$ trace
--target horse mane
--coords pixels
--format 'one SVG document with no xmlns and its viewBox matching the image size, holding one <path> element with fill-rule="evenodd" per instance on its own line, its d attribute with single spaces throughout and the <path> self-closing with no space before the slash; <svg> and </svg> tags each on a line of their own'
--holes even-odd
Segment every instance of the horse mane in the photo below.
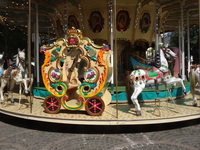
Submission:
<svg viewBox="0 0 200 150">
<path fill-rule="evenodd" d="M 16 59 L 18 55 L 19 54 L 17 54 L 13 56 L 13 59 Z"/>
<path fill-rule="evenodd" d="M 17 53 L 16 55 L 12 56 L 12 58 L 10 60 L 10 66 L 13 68 L 17 68 L 17 64 L 16 63 L 18 55 Z"/>
</svg>

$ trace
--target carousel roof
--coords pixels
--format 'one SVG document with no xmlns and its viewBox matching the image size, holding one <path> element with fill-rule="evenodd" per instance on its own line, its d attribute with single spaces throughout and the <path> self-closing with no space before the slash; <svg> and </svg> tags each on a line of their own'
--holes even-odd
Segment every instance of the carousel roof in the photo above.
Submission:
<svg viewBox="0 0 200 150">
<path fill-rule="evenodd" d="M 184 20 L 184 24 L 186 24 L 187 14 L 188 13 L 189 13 L 190 19 L 190 25 L 194 25 L 199 24 L 199 7 L 198 0 L 157 0 L 158 4 L 159 11 L 159 15 L 162 16 L 162 24 L 165 30 L 165 31 L 178 30 L 179 25 L 179 21 L 177 21 L 181 19 L 181 5 L 183 5 L 184 17 L 183 15 Z M 27 30 L 28 18 L 28 1 L 26 0 L 1 0 L 0 3 L 0 24 L 8 25 L 10 29 L 14 28 L 19 27 L 22 29 Z M 50 14 L 55 14 L 59 11 L 65 7 L 65 3 L 70 3 L 70 6 L 78 7 L 83 4 L 84 4 L 84 0 L 32 0 L 32 22 L 34 25 L 35 19 L 35 14 L 36 4 L 38 5 L 39 13 L 39 21 L 40 33 L 44 32 L 48 33 L 48 28 L 52 26 L 51 18 Z M 131 0 L 117 0 L 117 5 L 123 3 L 123 7 L 132 3 L 135 5 L 140 2 L 144 7 L 144 5 L 155 1 L 153 0 L 135 0 L 134 2 Z M 107 9 L 109 8 L 105 8 L 103 9 Z M 87 8 L 82 8 L 85 9 Z"/>
<path fill-rule="evenodd" d="M 179 25 L 179 21 L 181 18 L 181 5 L 183 5 L 183 17 L 184 23 L 186 26 L 187 18 L 187 12 L 189 15 L 189 21 L 190 25 L 198 25 L 199 23 L 199 5 L 198 0 L 180 0 L 182 1 L 174 0 L 159 0 L 159 4 L 160 10 L 162 10 L 163 15 L 165 16 L 163 21 L 165 29 L 166 30 L 178 30 Z"/>
<path fill-rule="evenodd" d="M 27 30 L 28 18 L 29 7 L 28 0 L 1 0 L 0 3 L 0 24 L 6 25 L 7 26 L 11 29 L 15 29 L 15 28 L 19 27 L 22 29 Z M 51 19 L 49 15 L 51 13 L 56 13 L 58 8 L 58 5 L 61 5 L 65 3 L 65 2 L 69 2 L 73 5 L 77 7 L 78 5 L 78 3 L 74 0 L 32 0 L 32 6 L 31 4 L 32 10 L 32 16 L 31 20 L 33 25 L 36 19 L 35 15 L 36 13 L 36 5 L 34 4 L 37 4 L 39 12 L 39 22 L 40 32 L 47 32 L 49 27 L 51 27 L 52 26 Z"/>
</svg>

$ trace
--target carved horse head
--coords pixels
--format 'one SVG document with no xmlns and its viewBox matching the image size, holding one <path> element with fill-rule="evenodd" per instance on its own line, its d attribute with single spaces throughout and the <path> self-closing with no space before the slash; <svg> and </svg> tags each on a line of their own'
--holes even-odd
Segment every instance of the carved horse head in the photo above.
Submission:
<svg viewBox="0 0 200 150">
<path fill-rule="evenodd" d="M 176 59 L 177 56 L 175 52 L 174 52 L 169 48 L 162 48 L 162 50 L 164 53 L 166 57 L 167 58 L 171 58 Z"/>
<path fill-rule="evenodd" d="M 25 58 L 26 60 L 25 55 L 25 51 L 24 53 L 25 49 L 21 50 L 18 48 L 18 55 L 17 53 L 14 57 L 15 65 L 15 67 L 22 71 L 25 71 L 25 66 L 26 68 L 25 62 Z"/>
</svg>

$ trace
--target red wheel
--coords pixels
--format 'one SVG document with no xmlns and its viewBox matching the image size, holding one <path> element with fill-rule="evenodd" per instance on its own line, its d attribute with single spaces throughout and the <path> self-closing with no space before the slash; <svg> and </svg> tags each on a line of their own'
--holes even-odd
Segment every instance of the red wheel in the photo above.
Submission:
<svg viewBox="0 0 200 150">
<path fill-rule="evenodd" d="M 55 114 L 59 112 L 61 107 L 61 102 L 59 98 L 52 95 L 49 95 L 51 96 L 46 97 L 44 101 L 43 106 L 46 112 L 51 114 Z"/>
<path fill-rule="evenodd" d="M 100 98 L 96 96 L 95 96 L 93 97 L 92 97 L 86 100 L 85 108 L 88 114 L 92 116 L 100 116 L 103 112 L 105 108 L 105 106 L 104 101 Z"/>
</svg>

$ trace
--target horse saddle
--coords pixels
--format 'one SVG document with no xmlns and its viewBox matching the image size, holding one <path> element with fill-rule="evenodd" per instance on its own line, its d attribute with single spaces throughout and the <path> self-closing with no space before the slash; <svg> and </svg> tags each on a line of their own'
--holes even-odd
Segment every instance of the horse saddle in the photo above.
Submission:
<svg viewBox="0 0 200 150">
<path fill-rule="evenodd" d="M 157 79 L 162 77 L 162 72 L 160 72 L 160 70 L 155 67 L 151 67 L 143 71 L 147 72 L 146 73 L 145 77 L 146 77 L 147 80 L 152 80 Z"/>
<path fill-rule="evenodd" d="M 12 69 L 14 68 L 10 67 L 6 70 L 5 75 L 5 77 L 8 78 L 10 78 Z"/>
</svg>

